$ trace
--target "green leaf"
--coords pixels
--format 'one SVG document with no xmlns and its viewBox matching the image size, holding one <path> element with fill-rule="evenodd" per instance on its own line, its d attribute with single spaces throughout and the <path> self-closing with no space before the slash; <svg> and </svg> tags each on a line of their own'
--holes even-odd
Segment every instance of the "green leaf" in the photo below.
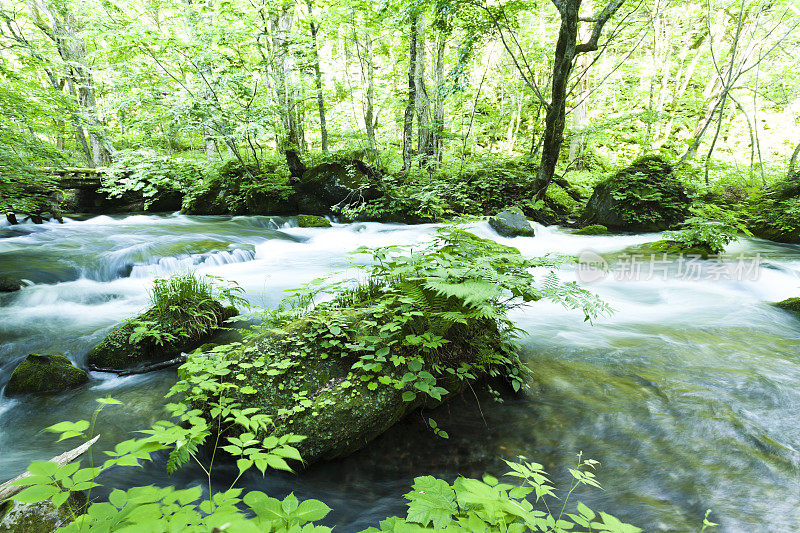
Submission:
<svg viewBox="0 0 800 533">
<path fill-rule="evenodd" d="M 432 524 L 435 529 L 445 529 L 452 521 L 454 515 L 458 514 L 456 503 L 456 496 L 452 487 L 445 481 L 429 476 L 415 477 L 413 491 L 404 496 L 410 500 L 407 520 L 426 526 Z"/>
</svg>

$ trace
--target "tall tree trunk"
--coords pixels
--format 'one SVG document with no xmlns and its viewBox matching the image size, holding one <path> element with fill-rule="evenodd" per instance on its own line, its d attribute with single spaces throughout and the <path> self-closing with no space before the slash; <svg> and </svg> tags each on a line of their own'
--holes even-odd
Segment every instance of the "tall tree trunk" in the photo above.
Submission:
<svg viewBox="0 0 800 533">
<path fill-rule="evenodd" d="M 55 43 L 59 55 L 64 63 L 71 96 L 81 109 L 83 122 L 88 133 L 88 151 L 85 147 L 86 141 L 81 124 L 76 124 L 76 132 L 80 144 L 84 145 L 84 152 L 88 165 L 108 164 L 115 149 L 109 142 L 103 125 L 98 114 L 94 79 L 86 61 L 87 50 L 85 42 L 78 36 L 82 28 L 78 20 L 65 4 L 52 4 L 47 1 L 30 0 L 28 6 L 34 25 Z M 42 14 L 46 15 L 47 21 L 43 18 Z"/>
<path fill-rule="evenodd" d="M 415 14 L 411 21 L 411 26 L 409 52 L 408 89 L 407 104 L 404 115 L 403 136 L 403 170 L 408 171 L 411 166 L 413 146 L 412 147 L 413 135 L 413 120 L 415 112 L 416 100 L 416 88 L 415 79 L 417 56 L 417 18 Z"/>
<path fill-rule="evenodd" d="M 567 0 L 558 6 L 561 16 L 561 21 L 558 40 L 556 46 L 552 74 L 552 83 L 551 100 L 547 108 L 545 121 L 546 127 L 542 144 L 542 153 L 540 165 L 535 182 L 536 194 L 537 198 L 543 198 L 555 172 L 563 139 L 563 133 L 565 125 L 565 111 L 568 83 L 576 52 L 576 44 L 578 33 L 578 13 L 580 5 L 580 0 Z"/>
<path fill-rule="evenodd" d="M 437 42 L 434 75 L 434 83 L 435 89 L 433 111 L 433 148 L 434 160 L 436 168 L 440 167 L 443 157 L 444 105 L 444 65 L 446 38 L 445 34 L 439 32 L 437 36 Z"/>
<path fill-rule="evenodd" d="M 429 167 L 431 163 L 429 159 L 433 154 L 430 121 L 429 101 L 425 81 L 426 49 L 426 27 L 424 14 L 419 14 L 416 20 L 416 61 L 414 78 L 416 97 L 416 114 L 418 125 L 418 154 L 421 158 L 419 165 Z"/>
<path fill-rule="evenodd" d="M 375 97 L 374 76 L 373 43 L 371 33 L 367 30 L 365 33 L 365 47 L 364 60 L 366 64 L 366 91 L 365 114 L 364 118 L 368 143 L 371 157 L 377 161 L 377 154 L 375 130 L 374 101 Z"/>
<path fill-rule="evenodd" d="M 556 46 L 552 74 L 552 89 L 551 100 L 547 107 L 545 122 L 546 127 L 542 142 L 542 151 L 541 162 L 534 185 L 536 199 L 543 199 L 554 175 L 560 152 L 565 124 L 567 89 L 575 55 L 598 50 L 598 42 L 604 26 L 623 4 L 624 0 L 613 0 L 591 19 L 593 23 L 591 34 L 587 42 L 577 44 L 578 28 L 578 15 L 582 0 L 552 0 L 560 14 L 561 21 L 558 40 Z"/>
<path fill-rule="evenodd" d="M 328 136 L 323 89 L 319 57 L 318 44 L 317 42 L 318 28 L 313 18 L 313 8 L 311 0 L 308 0 L 307 4 L 309 16 L 311 17 L 310 28 L 312 39 L 313 68 L 314 68 L 317 103 L 320 123 L 321 143 L 321 148 L 323 152 L 328 152 Z"/>
<path fill-rule="evenodd" d="M 578 81 L 577 94 L 578 103 L 574 108 L 572 112 L 572 117 L 574 132 L 570 142 L 568 161 L 570 166 L 575 165 L 577 169 L 582 167 L 581 160 L 586 140 L 586 135 L 584 130 L 588 125 L 588 104 L 590 89 L 590 79 L 589 70 L 592 62 L 591 57 L 587 54 L 582 54 L 577 61 L 577 70 L 581 77 Z M 582 41 L 589 38 L 588 26 L 579 29 L 579 35 Z"/>
<path fill-rule="evenodd" d="M 291 6 L 283 6 L 271 15 L 272 39 L 274 58 L 273 62 L 274 78 L 274 85 L 280 110 L 283 130 L 283 142 L 288 147 L 293 147 L 298 150 L 302 150 L 297 118 L 295 96 L 291 81 L 291 70 L 290 65 L 292 58 L 290 42 L 293 14 Z"/>
</svg>

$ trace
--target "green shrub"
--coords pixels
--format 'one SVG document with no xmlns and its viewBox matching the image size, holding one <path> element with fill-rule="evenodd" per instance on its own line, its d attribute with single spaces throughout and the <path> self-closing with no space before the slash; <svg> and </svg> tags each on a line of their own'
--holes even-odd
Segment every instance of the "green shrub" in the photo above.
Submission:
<svg viewBox="0 0 800 533">
<path fill-rule="evenodd" d="M 140 193 L 145 201 L 146 210 L 162 195 L 172 193 L 184 193 L 189 185 L 201 181 L 202 177 L 200 169 L 194 162 L 146 149 L 139 150 L 121 150 L 116 153 L 113 164 L 106 168 L 101 191 L 113 198 L 119 198 L 128 192 Z"/>
<path fill-rule="evenodd" d="M 747 224 L 753 233 L 759 237 L 781 242 L 800 243 L 800 190 L 793 190 L 798 186 L 789 183 L 779 182 L 774 187 L 758 192 L 751 197 L 746 209 Z"/>
<path fill-rule="evenodd" d="M 729 211 L 714 205 L 708 205 L 693 210 L 695 215 L 683 222 L 681 230 L 664 233 L 664 238 L 669 242 L 677 245 L 676 249 L 685 252 L 692 250 L 702 250 L 710 254 L 718 254 L 723 252 L 726 245 L 737 241 L 740 232 L 750 235 L 749 230 Z"/>
<path fill-rule="evenodd" d="M 282 204 L 294 194 L 294 190 L 289 184 L 290 174 L 284 160 L 276 156 L 262 159 L 260 167 L 250 166 L 246 169 L 238 160 L 228 160 L 209 170 L 204 178 L 192 184 L 183 200 L 183 210 L 190 213 L 205 214 L 245 214 L 267 210 L 267 204 L 278 205 Z"/>
</svg>

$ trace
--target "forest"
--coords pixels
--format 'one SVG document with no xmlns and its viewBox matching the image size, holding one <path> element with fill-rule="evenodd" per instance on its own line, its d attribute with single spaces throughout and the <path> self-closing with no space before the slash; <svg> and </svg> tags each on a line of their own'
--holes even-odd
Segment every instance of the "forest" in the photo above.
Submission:
<svg viewBox="0 0 800 533">
<path fill-rule="evenodd" d="M 795 0 L 410 0 L 0 0 L 0 327 L 0 532 L 497 531 L 509 532 L 795 531 L 800 523 L 800 431 L 794 422 L 800 410 L 800 6 Z"/>
</svg>

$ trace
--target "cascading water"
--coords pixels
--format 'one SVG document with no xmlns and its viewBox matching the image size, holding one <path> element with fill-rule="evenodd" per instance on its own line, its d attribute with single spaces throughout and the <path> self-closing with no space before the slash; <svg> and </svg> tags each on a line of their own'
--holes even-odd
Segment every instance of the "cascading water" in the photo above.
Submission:
<svg viewBox="0 0 800 533">
<path fill-rule="evenodd" d="M 357 530 L 404 509 L 402 497 L 416 474 L 448 476 L 504 472 L 500 459 L 521 454 L 543 463 L 561 485 L 577 451 L 602 463 L 597 475 L 607 490 L 582 493 L 577 498 L 649 530 L 697 530 L 707 507 L 725 531 L 792 530 L 800 520 L 800 497 L 796 484 L 800 462 L 800 353 L 800 320 L 765 303 L 800 294 L 800 248 L 751 239 L 729 247 L 725 271 L 719 261 L 678 262 L 646 257 L 632 259 L 630 247 L 656 240 L 658 235 L 578 236 L 557 228 L 536 226 L 536 238 L 501 239 L 483 222 L 472 227 L 472 232 L 517 247 L 526 255 L 589 253 L 609 268 L 588 278 L 581 266 L 567 265 L 560 276 L 584 283 L 616 309 L 613 315 L 587 323 L 579 312 L 541 301 L 515 311 L 512 317 L 527 333 L 521 347 L 535 375 L 528 396 L 498 404 L 480 395 L 480 410 L 471 394 L 429 413 L 451 434 L 446 441 L 408 423 L 348 459 L 321 465 L 299 475 L 248 476 L 243 483 L 280 497 L 293 490 L 299 498 L 319 497 L 334 509 L 329 521 L 343 531 Z M 366 259 L 348 254 L 359 247 L 422 243 L 434 234 L 435 225 L 408 226 L 372 223 L 336 224 L 331 228 L 299 229 L 293 219 L 257 217 L 134 216 L 0 227 L 0 270 L 30 281 L 20 292 L 0 295 L 0 388 L 16 363 L 29 352 L 60 351 L 80 365 L 86 352 L 116 323 L 145 309 L 152 279 L 188 268 L 238 281 L 254 306 L 275 306 L 284 290 L 333 272 L 356 276 L 353 265 Z M 90 417 L 96 398 L 111 395 L 126 404 L 100 417 L 101 446 L 107 447 L 163 417 L 164 394 L 175 378 L 174 369 L 145 375 L 125 377 L 94 373 L 88 386 L 66 393 L 40 397 L 0 398 L 0 469 L 12 478 L 32 460 L 48 458 L 66 449 L 41 430 L 54 422 Z M 103 480 L 108 487 L 155 483 L 189 486 L 200 482 L 201 473 L 188 468 L 169 479 L 158 465 L 114 471 Z"/>
</svg>

